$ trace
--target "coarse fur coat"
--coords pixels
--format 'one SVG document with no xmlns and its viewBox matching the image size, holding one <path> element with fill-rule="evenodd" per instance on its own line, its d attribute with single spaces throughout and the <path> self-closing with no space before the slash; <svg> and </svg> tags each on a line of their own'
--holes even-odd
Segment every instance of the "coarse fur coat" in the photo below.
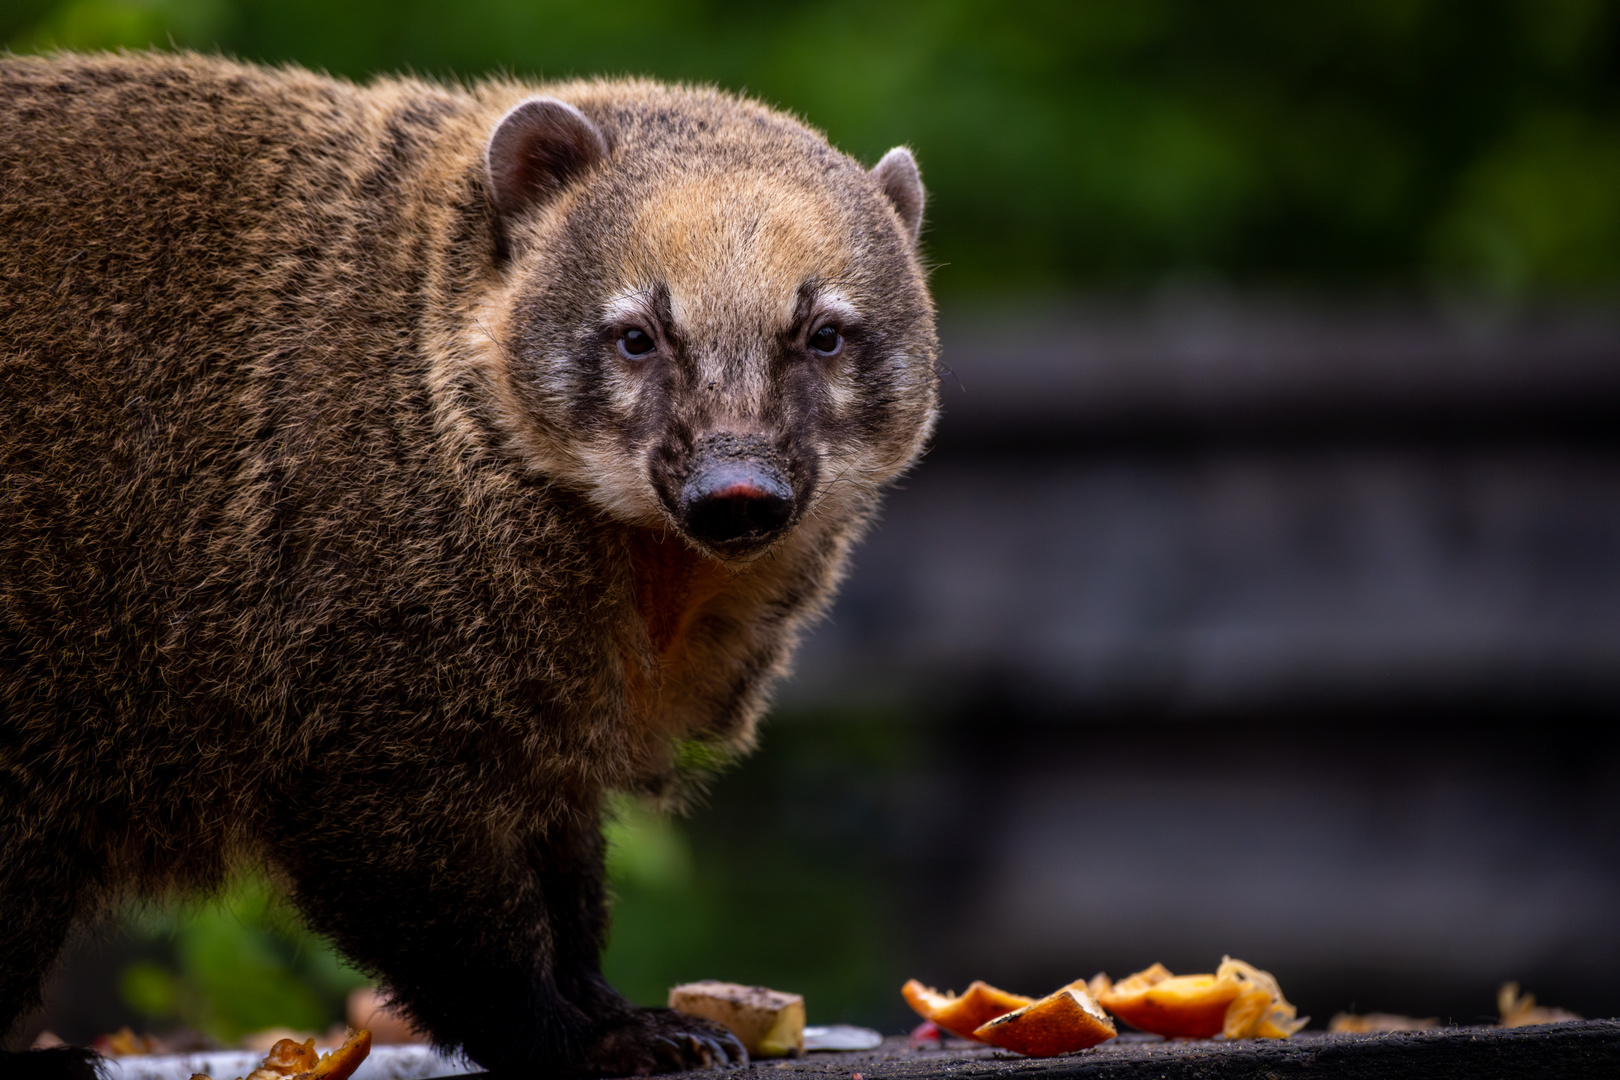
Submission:
<svg viewBox="0 0 1620 1080">
<path fill-rule="evenodd" d="M 924 198 L 908 151 L 864 169 L 793 118 L 721 92 L 637 81 L 452 86 L 389 78 L 369 85 L 193 55 L 0 57 L 0 1026 L 37 1004 L 41 982 L 71 928 L 124 898 L 214 888 L 236 864 L 266 865 L 308 922 L 372 975 L 434 1040 L 488 1067 L 615 1075 L 739 1059 L 736 1041 L 704 1022 L 628 1005 L 598 973 L 606 924 L 600 820 L 605 792 L 677 790 L 684 761 L 750 747 L 756 722 L 803 626 L 823 610 L 884 487 L 917 459 L 936 415 L 934 314 L 915 246 Z"/>
</svg>

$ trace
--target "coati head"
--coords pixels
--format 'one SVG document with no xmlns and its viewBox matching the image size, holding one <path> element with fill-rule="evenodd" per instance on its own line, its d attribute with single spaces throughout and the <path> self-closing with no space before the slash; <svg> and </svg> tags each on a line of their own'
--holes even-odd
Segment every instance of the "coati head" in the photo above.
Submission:
<svg viewBox="0 0 1620 1080">
<path fill-rule="evenodd" d="M 508 371 L 504 427 L 515 451 L 533 471 L 580 488 L 617 521 L 678 533 L 711 555 L 731 559 L 756 556 L 816 514 L 862 515 L 877 491 L 915 460 L 936 412 L 935 318 L 915 249 L 925 197 L 911 153 L 898 147 L 868 171 L 795 121 L 756 104 L 708 91 L 640 83 L 588 83 L 522 101 L 498 119 L 487 142 L 485 166 L 497 224 L 503 286 L 486 318 Z"/>
</svg>

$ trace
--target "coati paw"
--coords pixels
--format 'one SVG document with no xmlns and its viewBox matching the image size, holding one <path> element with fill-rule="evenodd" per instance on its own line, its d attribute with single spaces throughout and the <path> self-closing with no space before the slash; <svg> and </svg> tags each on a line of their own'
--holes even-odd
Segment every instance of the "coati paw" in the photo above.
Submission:
<svg viewBox="0 0 1620 1080">
<path fill-rule="evenodd" d="M 719 1024 L 660 1008 L 634 1011 L 615 1021 L 602 1031 L 587 1054 L 584 1075 L 594 1077 L 644 1076 L 693 1069 L 707 1069 L 749 1064 L 747 1051 L 731 1032 Z"/>
</svg>

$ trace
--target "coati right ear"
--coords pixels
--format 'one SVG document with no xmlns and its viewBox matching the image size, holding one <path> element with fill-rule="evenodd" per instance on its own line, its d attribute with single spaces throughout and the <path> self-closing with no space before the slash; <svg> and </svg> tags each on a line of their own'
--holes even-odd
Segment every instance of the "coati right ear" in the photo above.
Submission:
<svg viewBox="0 0 1620 1080">
<path fill-rule="evenodd" d="M 870 174 L 893 206 L 914 245 L 919 239 L 925 201 L 925 194 L 915 159 L 909 149 L 903 146 L 891 149 L 872 169 Z"/>
<path fill-rule="evenodd" d="M 485 150 L 486 172 L 503 233 L 510 221 L 557 196 L 569 181 L 608 155 L 609 146 L 600 129 L 576 107 L 554 98 L 536 96 L 510 109 L 495 126 Z"/>
</svg>

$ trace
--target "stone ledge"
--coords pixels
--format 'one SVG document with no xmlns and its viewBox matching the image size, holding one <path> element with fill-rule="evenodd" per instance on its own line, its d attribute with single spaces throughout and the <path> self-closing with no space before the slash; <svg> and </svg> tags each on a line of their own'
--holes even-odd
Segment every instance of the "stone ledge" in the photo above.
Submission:
<svg viewBox="0 0 1620 1080">
<path fill-rule="evenodd" d="M 1289 1080 L 1296 1077 L 1311 1080 L 1496 1080 L 1500 1078 L 1545 1078 L 1549 1080 L 1611 1079 L 1620 1075 L 1620 1020 L 1596 1020 L 1511 1029 L 1476 1027 L 1365 1035 L 1306 1033 L 1285 1041 L 1175 1041 L 1127 1036 L 1091 1050 L 1053 1059 L 1028 1059 L 990 1049 L 909 1051 L 903 1039 L 889 1039 L 881 1048 L 867 1052 L 815 1054 L 798 1061 L 761 1063 L 744 1070 L 687 1073 L 689 1080 L 850 1080 L 855 1072 L 865 1080 L 1081 1080 Z"/>
</svg>

